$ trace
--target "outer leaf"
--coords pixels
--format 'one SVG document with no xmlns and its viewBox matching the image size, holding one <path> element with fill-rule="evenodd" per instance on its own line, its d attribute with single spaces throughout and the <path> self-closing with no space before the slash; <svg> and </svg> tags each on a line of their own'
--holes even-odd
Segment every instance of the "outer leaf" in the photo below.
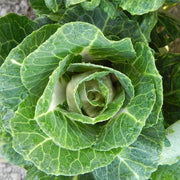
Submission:
<svg viewBox="0 0 180 180">
<path fill-rule="evenodd" d="M 173 54 L 169 53 L 161 56 L 157 56 L 157 60 L 158 59 L 156 62 L 158 70 L 159 68 L 160 73 L 163 77 L 164 81 L 163 80 L 164 94 L 164 99 L 163 114 L 165 118 L 167 124 L 171 124 L 175 122 L 179 119 L 180 119 L 180 80 L 179 82 L 180 77 L 180 73 L 179 69 L 180 65 L 180 54 Z"/>
<path fill-rule="evenodd" d="M 161 180 L 159 179 L 164 180 L 178 180 L 180 176 L 180 161 L 178 161 L 178 162 L 172 165 L 169 165 L 159 166 L 157 171 L 154 172 L 151 177 L 152 180 Z"/>
<path fill-rule="evenodd" d="M 64 1 L 62 0 L 29 0 L 30 4 L 38 17 L 41 18 L 42 18 L 42 16 L 48 17 L 50 19 L 47 21 L 51 20 L 51 24 L 52 23 L 59 21 L 59 19 L 63 13 L 65 8 Z"/>
<path fill-rule="evenodd" d="M 37 180 L 35 179 L 40 180 L 73 180 L 72 177 L 64 176 L 57 176 L 49 175 L 39 170 L 34 166 L 33 166 L 27 170 L 26 179 L 27 180 Z"/>
<path fill-rule="evenodd" d="M 57 25 L 48 25 L 34 32 L 25 39 L 21 44 L 11 51 L 11 52 L 8 56 L 4 64 L 1 66 L 0 71 L 0 101 L 3 105 L 4 106 L 10 109 L 15 110 L 17 109 L 17 105 L 20 103 L 22 99 L 24 99 L 28 92 L 27 91 L 24 87 L 21 81 L 20 76 L 20 70 L 21 64 L 26 56 L 27 56 L 36 49 L 37 49 L 40 44 L 41 44 L 55 32 L 59 26 Z"/>
<path fill-rule="evenodd" d="M 140 44 L 136 44 L 136 51 L 139 53 L 135 62 L 136 68 L 141 72 L 144 71 L 144 76 L 152 80 L 155 88 L 156 96 L 156 100 L 152 111 L 147 120 L 147 125 L 150 126 L 157 123 L 162 106 L 163 102 L 163 95 L 162 78 L 156 68 L 153 55 L 151 50 L 149 49 L 148 49 L 147 45 L 144 46 L 139 43 Z M 149 63 L 143 66 L 142 64 L 143 60 L 145 62 L 149 62 Z M 152 59 L 152 61 L 151 62 L 147 59 Z"/>
<path fill-rule="evenodd" d="M 178 121 L 177 121 L 169 127 L 166 130 L 166 137 L 168 140 L 170 144 L 171 145 L 167 147 L 165 146 L 163 147 L 163 151 L 161 155 L 160 163 L 158 163 L 162 165 L 166 164 L 170 165 L 175 163 L 179 160 L 180 156 L 180 139 L 179 141 L 180 133 L 180 120 Z"/>
<path fill-rule="evenodd" d="M 173 41 L 177 38 L 180 37 L 180 22 L 177 20 L 165 14 L 161 13 L 159 13 L 158 16 L 158 21 L 156 25 L 151 34 L 151 38 L 152 42 L 151 42 L 154 48 L 159 49 L 157 48 L 163 47 L 167 45 L 172 41 Z"/>
<path fill-rule="evenodd" d="M 139 15 L 137 19 L 140 25 L 140 27 L 148 42 L 152 41 L 151 40 L 150 36 L 152 31 L 152 30 L 156 24 L 157 22 L 157 12 L 153 12 L 151 13 L 146 14 L 141 16 L 140 17 Z"/>
<path fill-rule="evenodd" d="M 24 16 L 20 16 L 16 14 L 11 13 L 1 18 L 0 19 L 0 65 L 2 64 L 9 53 L 11 49 L 18 45 L 22 40 L 34 30 L 37 28 L 37 24 L 26 17 Z"/>
<path fill-rule="evenodd" d="M 101 1 L 102 0 L 93 0 L 89 1 L 86 1 L 82 3 L 81 4 L 82 7 L 87 10 L 92 10 L 96 7 L 99 6 L 99 5 Z"/>
<path fill-rule="evenodd" d="M 49 78 L 49 76 L 52 72 L 58 65 L 59 61 L 60 61 L 67 55 L 71 53 L 81 54 L 87 61 L 106 59 L 110 60 L 117 63 L 126 59 L 132 59 L 135 55 L 135 53 L 130 39 L 126 38 L 122 40 L 117 42 L 106 39 L 103 34 L 99 29 L 94 26 L 87 23 L 75 22 L 66 24 L 60 28 L 59 28 L 57 32 L 53 35 L 41 46 L 33 53 L 24 60 L 23 65 L 21 69 L 21 76 L 24 86 L 32 93 L 36 94 L 41 94 L 45 87 Z M 31 74 L 33 70 L 34 74 Z M 36 78 L 33 77 L 36 76 Z"/>
<path fill-rule="evenodd" d="M 180 0 L 166 0 L 167 3 L 176 3 L 180 2 Z"/>
<path fill-rule="evenodd" d="M 110 163 L 115 158 L 116 154 L 120 152 L 120 149 L 114 149 L 110 151 L 102 152 L 96 151 L 93 149 L 89 148 L 77 151 L 71 151 L 67 149 L 64 149 L 55 144 L 50 137 L 49 137 L 41 131 L 37 123 L 33 120 L 35 108 L 36 100 L 38 99 L 32 96 L 28 96 L 19 106 L 19 108 L 15 116 L 11 121 L 11 125 L 13 134 L 13 144 L 16 151 L 23 155 L 26 160 L 29 160 L 34 163 L 37 168 L 49 174 L 58 175 L 69 175 L 69 176 L 86 173 L 91 171 L 98 167 L 104 166 Z"/>
<path fill-rule="evenodd" d="M 45 3 L 48 8 L 54 12 L 54 13 L 58 11 L 58 5 L 57 0 L 45 0 Z"/>
<path fill-rule="evenodd" d="M 130 68 L 128 65 L 123 65 L 121 64 L 118 69 L 122 72 L 126 74 L 127 73 L 131 80 L 135 82 L 136 83 L 140 81 L 141 77 L 138 77 L 137 75 L 137 71 L 141 74 L 142 72 L 142 77 L 145 77 L 144 81 L 148 81 L 148 79 L 153 82 L 155 88 L 156 94 L 156 101 L 154 105 L 153 110 L 147 120 L 147 124 L 150 126 L 153 126 L 151 125 L 156 124 L 159 117 L 159 113 L 160 113 L 163 101 L 163 99 L 162 92 L 163 94 L 162 82 L 161 77 L 158 72 L 156 68 L 153 55 L 151 50 L 143 43 L 136 43 L 135 48 L 135 49 L 137 53 L 137 57 L 135 61 L 134 60 L 134 64 L 132 60 L 132 67 L 135 68 L 133 72 L 132 70 L 129 75 L 128 73 Z M 151 61 L 149 60 L 150 58 L 151 60 Z M 148 65 L 147 63 L 148 61 Z"/>
<path fill-rule="evenodd" d="M 36 13 L 36 15 L 40 16 L 42 14 L 50 14 L 51 12 L 51 11 L 46 5 L 45 0 L 33 0 L 29 0 L 30 4 L 35 11 Z M 47 1 L 49 0 L 46 0 Z"/>
<path fill-rule="evenodd" d="M 163 140 L 164 140 L 164 131 L 162 123 L 162 119 L 161 119 L 159 124 L 155 125 L 152 127 L 148 128 L 144 128 L 141 134 L 138 138 L 133 144 L 126 148 L 124 148 L 111 164 L 105 167 L 98 169 L 93 172 L 94 175 L 96 180 L 113 180 L 122 179 L 131 180 L 148 179 L 153 171 L 155 170 L 158 164 L 159 156 L 161 152 Z"/>
<path fill-rule="evenodd" d="M 94 148 L 98 150 L 106 150 L 110 149 L 114 147 L 125 146 L 127 146 L 135 141 L 139 135 L 141 130 L 144 125 L 146 120 L 151 112 L 155 101 L 155 94 L 153 85 L 147 81 L 145 82 L 141 82 L 141 81 L 137 84 L 137 88 L 135 88 L 135 96 L 132 100 L 126 107 L 122 109 L 120 113 L 118 114 L 113 118 L 108 123 L 104 128 L 96 141 Z M 142 87 L 143 89 L 145 91 L 142 91 Z M 141 102 L 141 106 L 140 104 L 139 102 Z"/>
<path fill-rule="evenodd" d="M 86 0 L 66 0 L 66 7 L 68 7 L 72 5 L 78 4 L 84 2 L 88 1 Z"/>
<path fill-rule="evenodd" d="M 39 180 L 94 180 L 94 177 L 92 173 L 85 174 L 76 176 L 72 177 L 74 176 L 55 176 L 49 175 L 39 170 L 34 166 L 30 168 L 29 168 L 26 175 L 26 180 L 38 179 Z"/>
<path fill-rule="evenodd" d="M 64 14 L 61 18 L 60 22 L 63 24 L 74 21 L 81 21 L 90 23 L 95 25 L 102 30 L 102 31 L 105 35 L 107 38 L 115 40 L 119 40 L 126 37 L 131 37 L 133 43 L 141 41 L 142 42 L 146 42 L 146 40 L 141 31 L 136 21 L 131 20 L 121 11 L 113 9 L 113 14 L 114 19 L 110 18 L 109 14 L 108 13 L 110 12 L 109 9 L 107 14 L 106 12 L 104 12 L 102 8 L 95 8 L 94 11 L 86 11 L 82 8 L 78 6 L 76 6 L 66 10 Z"/>
<path fill-rule="evenodd" d="M 12 146 L 12 137 L 9 133 L 8 134 L 4 128 L 3 130 L 3 123 L 2 125 L 0 120 L 0 128 L 1 128 L 0 132 L 0 136 L 1 154 L 6 160 L 12 164 L 20 166 L 28 165 L 30 164 L 29 162 L 24 160 L 24 159 L 20 154 L 16 152 Z"/>
<path fill-rule="evenodd" d="M 129 78 L 131 79 L 133 84 L 135 87 L 135 96 L 127 106 L 121 110 L 119 114 L 118 114 L 110 121 L 108 123 L 104 128 L 102 132 L 99 136 L 93 148 L 100 150 L 101 149 L 105 150 L 110 149 L 113 147 L 122 146 L 127 146 L 135 141 L 140 133 L 147 119 L 148 126 L 152 126 L 152 125 L 157 123 L 161 109 L 162 103 L 162 85 L 161 78 L 157 71 L 154 63 L 152 54 L 148 47 L 142 43 L 137 43 L 136 46 L 137 58 L 132 64 L 136 69 L 134 72 L 132 71 L 128 75 L 129 70 L 128 64 L 127 67 L 122 65 L 118 67 L 122 67 L 123 71 L 127 73 Z M 141 75 L 137 76 L 137 71 L 139 71 Z M 146 64 L 147 61 L 152 63 Z M 155 87 L 155 92 L 153 91 Z M 154 96 L 156 92 L 156 97 Z M 152 59 L 152 61 L 148 60 Z M 141 102 L 140 104 L 137 102 Z"/>
<path fill-rule="evenodd" d="M 104 11 L 105 12 L 107 13 L 109 17 L 113 18 L 116 17 L 117 5 L 116 4 L 111 2 L 112 1 L 106 0 L 101 0 L 101 2 L 100 6 Z"/>
<path fill-rule="evenodd" d="M 14 115 L 14 111 L 6 108 L 2 105 L 4 104 L 0 105 L 0 109 L 1 113 L 0 122 L 2 126 L 3 130 L 4 132 L 4 130 L 8 132 L 9 133 L 11 133 L 9 122 L 9 121 Z"/>
<path fill-rule="evenodd" d="M 14 165 L 21 166 L 27 165 L 31 164 L 29 162 L 24 160 L 23 156 L 16 152 L 12 146 L 12 142 L 8 142 L 10 143 L 1 144 L 1 155 L 10 163 Z"/>
<path fill-rule="evenodd" d="M 134 1 L 130 0 L 116 0 L 119 4 L 119 6 L 123 8 L 123 9 L 128 11 L 133 15 L 140 15 L 150 12 L 155 11 L 163 5 L 164 1 L 165 0 L 145 0 L 147 1 L 142 0 L 138 0 Z"/>
</svg>

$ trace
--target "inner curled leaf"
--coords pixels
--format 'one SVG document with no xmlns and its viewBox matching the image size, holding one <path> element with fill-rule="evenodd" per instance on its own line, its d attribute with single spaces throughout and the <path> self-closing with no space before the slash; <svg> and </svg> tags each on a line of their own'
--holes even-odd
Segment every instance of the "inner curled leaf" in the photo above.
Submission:
<svg viewBox="0 0 180 180">
<path fill-rule="evenodd" d="M 77 75 L 72 76 L 71 80 L 70 81 L 67 86 L 66 91 L 67 102 L 69 107 L 69 110 L 73 112 L 82 113 L 82 111 L 84 115 L 88 115 L 90 117 L 95 117 L 101 113 L 107 108 L 108 104 L 112 101 L 115 94 L 115 93 L 111 79 L 109 73 L 108 75 L 106 74 L 110 72 L 102 71 L 104 72 L 87 72 Z"/>
<path fill-rule="evenodd" d="M 129 78 L 120 72 L 108 67 L 93 64 L 89 63 L 71 63 L 64 73 L 59 76 L 56 81 L 53 82 L 54 90 L 52 94 L 52 98 L 49 102 L 49 107 L 46 111 L 48 112 L 56 110 L 60 111 L 67 117 L 73 121 L 77 121 L 82 122 L 88 124 L 93 124 L 104 121 L 108 120 L 118 113 L 121 108 L 124 104 L 129 102 L 134 95 L 134 89 Z M 37 113 L 41 114 L 39 107 Z"/>
</svg>

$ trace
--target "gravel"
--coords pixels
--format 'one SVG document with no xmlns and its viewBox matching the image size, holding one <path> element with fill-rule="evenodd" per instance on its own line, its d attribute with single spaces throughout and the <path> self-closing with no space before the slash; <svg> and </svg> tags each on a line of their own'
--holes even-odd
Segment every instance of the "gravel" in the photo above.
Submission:
<svg viewBox="0 0 180 180">
<path fill-rule="evenodd" d="M 11 165 L 8 163 L 0 163 L 0 180 L 24 180 L 25 178 L 25 176 L 26 174 L 24 169 Z"/>
<path fill-rule="evenodd" d="M 35 14 L 33 12 L 31 7 L 29 6 L 28 1 L 29 0 L 0 0 L 0 17 L 5 15 L 10 12 L 13 12 L 20 15 L 25 15 L 32 19 L 36 18 L 35 17 Z"/>
</svg>

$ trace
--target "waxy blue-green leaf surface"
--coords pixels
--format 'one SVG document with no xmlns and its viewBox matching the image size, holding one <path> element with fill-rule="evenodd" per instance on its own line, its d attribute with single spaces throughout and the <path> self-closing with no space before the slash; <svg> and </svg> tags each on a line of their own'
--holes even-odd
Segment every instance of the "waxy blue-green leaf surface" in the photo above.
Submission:
<svg viewBox="0 0 180 180">
<path fill-rule="evenodd" d="M 126 37 L 131 37 L 132 42 L 135 43 L 140 41 L 141 42 L 146 42 L 146 40 L 138 25 L 136 21 L 132 20 L 129 19 L 125 14 L 125 13 L 119 10 L 115 10 L 115 9 L 112 10 L 114 14 L 113 16 L 113 20 L 109 14 L 108 15 L 109 9 L 107 10 L 108 12 L 103 12 L 105 11 L 101 8 L 96 8 L 92 11 L 86 11 L 82 8 L 80 6 L 76 6 L 71 8 L 67 9 L 60 19 L 60 22 L 63 24 L 74 21 L 81 21 L 90 23 L 100 28 L 104 35 L 110 39 L 115 40 L 119 40 Z M 145 32 L 149 31 L 145 29 L 143 25 L 144 31 L 144 32 L 147 31 Z"/>
<path fill-rule="evenodd" d="M 119 6 L 131 13 L 133 15 L 140 15 L 150 12 L 158 10 L 163 4 L 165 0 L 145 0 L 147 1 L 141 0 L 116 0 L 119 4 Z"/>
<path fill-rule="evenodd" d="M 26 178 L 26 180 L 38 179 L 39 180 L 95 180 L 95 179 L 92 173 L 81 174 L 76 176 L 59 176 L 49 175 L 39 170 L 34 166 L 31 166 L 31 167 L 27 169 Z"/>
<path fill-rule="evenodd" d="M 120 148 L 104 152 L 97 151 L 91 148 L 87 148 L 82 150 L 77 151 L 73 151 L 66 149 L 62 148 L 53 142 L 52 138 L 49 137 L 44 133 L 40 129 L 38 125 L 34 119 L 33 120 L 37 98 L 32 96 L 28 96 L 19 106 L 19 108 L 15 116 L 11 121 L 12 132 L 14 140 L 14 147 L 16 151 L 23 155 L 25 159 L 30 161 L 34 163 L 37 168 L 49 174 L 60 175 L 74 175 L 81 174 L 92 171 L 94 169 L 99 167 L 104 166 L 110 163 L 120 151 Z"/>
<path fill-rule="evenodd" d="M 156 68 L 153 55 L 151 49 L 148 48 L 147 45 L 142 45 L 141 43 L 137 43 L 135 47 L 136 51 L 137 52 L 138 52 L 137 58 L 135 61 L 135 63 L 133 63 L 139 72 L 142 72 L 145 78 L 149 79 L 153 82 L 155 89 L 156 96 L 156 100 L 152 111 L 149 116 L 147 120 L 147 124 L 150 126 L 157 123 L 162 106 L 163 102 L 163 91 L 162 82 L 162 78 Z M 151 61 L 148 60 L 151 59 Z"/>
<path fill-rule="evenodd" d="M 149 116 L 147 120 L 148 125 L 151 126 L 154 124 L 156 124 L 159 117 L 159 113 L 160 113 L 163 101 L 163 97 L 162 95 L 163 91 L 162 84 L 162 79 L 157 70 L 155 65 L 154 58 L 152 52 L 145 43 L 137 43 L 136 42 L 135 49 L 137 53 L 137 58 L 128 65 L 129 64 L 121 64 L 121 66 L 115 68 L 118 68 L 118 70 L 126 74 L 126 72 L 129 78 L 136 83 L 137 83 L 142 80 L 145 81 L 150 81 L 154 84 L 156 96 L 156 100 L 152 111 Z M 132 68 L 132 71 L 129 70 Z M 149 60 L 150 58 L 151 60 L 151 61 Z M 139 72 L 139 77 L 138 75 Z"/>
<path fill-rule="evenodd" d="M 162 165 L 158 167 L 157 171 L 154 172 L 151 177 L 152 180 L 161 180 L 159 179 L 168 180 L 179 180 L 180 174 L 180 159 L 178 162 L 172 165 L 163 165 L 162 167 Z"/>
<path fill-rule="evenodd" d="M 23 156 L 22 156 L 18 153 L 16 152 L 12 146 L 12 138 L 11 134 L 7 132 L 7 131 L 4 127 L 3 121 L 2 123 L 3 118 L 1 119 L 0 120 L 0 143 L 1 147 L 0 152 L 3 158 L 10 163 L 14 165 L 21 166 L 27 165 L 31 164 L 29 162 L 24 160 Z"/>
<path fill-rule="evenodd" d="M 101 1 L 102 0 L 93 0 L 89 1 L 86 1 L 82 3 L 81 4 L 82 7 L 86 10 L 92 10 L 98 6 L 99 6 L 99 5 Z"/>
<path fill-rule="evenodd" d="M 25 160 L 24 160 L 23 156 L 16 152 L 12 146 L 12 139 L 11 142 L 5 143 L 1 143 L 1 154 L 5 160 L 14 165 L 19 166 L 30 165 L 31 163 Z"/>
<path fill-rule="evenodd" d="M 50 35 L 54 33 L 59 26 L 57 25 L 48 25 L 34 32 L 25 39 L 21 44 L 11 51 L 11 52 L 6 59 L 5 63 L 0 67 L 0 102 L 6 107 L 10 109 L 16 110 L 17 109 L 17 105 L 24 99 L 28 92 L 26 88 L 23 85 L 21 81 L 20 73 L 20 69 L 22 65 L 23 59 L 27 56 L 32 52 L 39 47 L 39 45 L 43 43 Z"/>
<path fill-rule="evenodd" d="M 78 4 L 83 2 L 87 2 L 87 0 L 66 0 L 66 7 L 70 7 L 69 6 Z M 96 1 L 98 0 L 95 0 Z M 93 1 L 94 1 L 94 0 L 93 0 Z"/>
<path fill-rule="evenodd" d="M 26 180 L 38 179 L 39 180 L 95 180 L 95 179 L 92 173 L 81 174 L 76 176 L 59 176 L 49 175 L 39 170 L 34 166 L 31 166 L 31 167 L 27 169 L 26 178 Z"/>
<path fill-rule="evenodd" d="M 148 179 L 153 171 L 157 168 L 159 158 L 162 148 L 162 146 L 164 138 L 164 130 L 162 122 L 162 119 L 160 119 L 159 124 L 153 126 L 149 128 L 144 128 L 138 138 L 133 144 L 128 147 L 124 148 L 111 164 L 105 167 L 98 169 L 94 171 L 93 172 L 94 175 L 96 180 L 113 180 L 122 179 L 131 180 Z"/>
<path fill-rule="evenodd" d="M 113 13 L 114 14 L 112 10 L 117 8 L 117 6 L 121 7 L 123 10 L 127 10 L 129 12 L 133 15 L 139 15 L 146 14 L 146 13 L 158 10 L 163 4 L 165 0 L 146 0 L 148 1 L 140 0 L 135 1 L 127 0 L 117 0 L 113 1 L 103 0 L 65 0 L 64 2 L 66 6 L 66 8 L 69 8 L 71 6 L 78 5 L 82 5 L 82 7 L 86 10 L 93 10 L 95 7 L 100 6 L 105 12 L 109 13 L 109 17 L 113 17 Z M 49 8 L 54 10 L 55 3 L 54 1 L 56 0 L 30 0 L 30 2 L 33 8 L 40 10 L 40 13 L 45 12 L 42 7 L 45 7 L 45 9 L 47 8 L 43 5 L 46 3 Z M 58 4 L 57 1 L 56 4 Z"/>
</svg>

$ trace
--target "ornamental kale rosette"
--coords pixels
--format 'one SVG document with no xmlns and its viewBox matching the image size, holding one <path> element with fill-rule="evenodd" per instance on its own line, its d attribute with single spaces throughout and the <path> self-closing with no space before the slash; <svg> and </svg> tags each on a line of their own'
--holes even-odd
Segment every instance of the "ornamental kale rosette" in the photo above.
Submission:
<svg viewBox="0 0 180 180">
<path fill-rule="evenodd" d="M 13 140 L 13 148 L 27 160 L 31 162 L 40 170 L 49 174 L 71 176 L 93 171 L 93 170 L 110 164 L 119 154 L 123 149 L 128 147 L 136 141 L 145 125 L 149 128 L 158 122 L 159 115 L 162 104 L 162 88 L 161 77 L 156 69 L 151 49 L 143 42 L 132 43 L 131 39 L 127 37 L 117 41 L 113 41 L 106 38 L 99 28 L 93 25 L 83 22 L 72 22 L 59 27 L 59 25 L 47 25 L 34 32 L 28 36 L 15 48 L 10 53 L 1 67 L 0 72 L 1 91 L 0 97 L 3 107 L 7 111 L 12 110 L 16 114 L 6 124 L 6 128 L 12 136 Z"/>
</svg>

